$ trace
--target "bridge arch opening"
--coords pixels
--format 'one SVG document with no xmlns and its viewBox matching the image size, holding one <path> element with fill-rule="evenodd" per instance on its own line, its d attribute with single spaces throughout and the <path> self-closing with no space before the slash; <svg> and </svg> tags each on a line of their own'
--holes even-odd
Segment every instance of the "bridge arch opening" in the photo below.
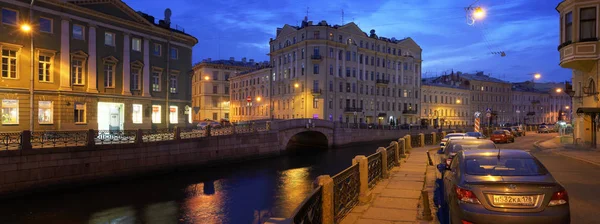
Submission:
<svg viewBox="0 0 600 224">
<path fill-rule="evenodd" d="M 328 149 L 328 139 L 326 135 L 321 132 L 315 131 L 305 131 L 294 134 L 288 141 L 286 145 L 286 151 L 291 152 L 298 152 L 307 151 L 306 149 L 324 150 Z M 313 150 L 307 150 L 310 151 L 315 151 Z"/>
</svg>

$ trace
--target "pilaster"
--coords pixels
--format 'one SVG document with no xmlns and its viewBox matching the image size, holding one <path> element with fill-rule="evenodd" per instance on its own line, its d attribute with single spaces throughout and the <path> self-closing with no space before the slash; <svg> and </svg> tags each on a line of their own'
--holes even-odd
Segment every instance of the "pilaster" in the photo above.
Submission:
<svg viewBox="0 0 600 224">
<path fill-rule="evenodd" d="M 126 33 L 124 33 L 123 55 L 123 66 L 122 79 L 122 95 L 131 95 L 130 86 L 130 50 L 131 52 L 130 44 L 131 46 L 130 38 L 130 34 Z"/>
<path fill-rule="evenodd" d="M 96 24 L 89 24 L 88 39 L 88 66 L 87 70 L 88 74 L 87 79 L 88 82 L 87 87 L 87 92 L 94 93 L 98 93 L 97 86 L 97 64 L 96 41 Z"/>
<path fill-rule="evenodd" d="M 60 82 L 59 91 L 72 91 L 70 80 L 70 32 L 69 34 L 70 28 L 70 22 L 68 18 L 62 18 L 61 23 L 61 37 L 60 60 Z"/>
<path fill-rule="evenodd" d="M 151 96 L 150 91 L 150 49 L 149 45 L 150 39 L 146 37 L 144 37 L 143 44 L 143 59 L 144 63 L 143 72 L 143 78 L 142 76 L 143 81 L 143 85 L 142 90 L 143 88 L 142 96 L 150 97 Z"/>
</svg>

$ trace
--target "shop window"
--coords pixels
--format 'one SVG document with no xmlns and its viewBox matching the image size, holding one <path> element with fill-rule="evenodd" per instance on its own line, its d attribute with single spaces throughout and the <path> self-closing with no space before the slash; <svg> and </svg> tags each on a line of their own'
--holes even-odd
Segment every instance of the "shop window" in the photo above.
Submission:
<svg viewBox="0 0 600 224">
<path fill-rule="evenodd" d="M 132 113 L 132 122 L 136 124 L 140 124 L 143 123 L 142 120 L 142 107 L 144 107 L 140 104 L 133 104 Z"/>
<path fill-rule="evenodd" d="M 53 105 L 52 101 L 39 101 L 38 104 L 38 120 L 39 124 L 52 124 L 53 122 Z"/>
<path fill-rule="evenodd" d="M 152 105 L 152 122 L 155 123 L 161 123 L 161 106 L 159 105 Z"/>
<path fill-rule="evenodd" d="M 178 107 L 176 106 L 170 106 L 169 109 L 169 120 L 171 124 L 177 124 L 178 122 Z"/>
<path fill-rule="evenodd" d="M 19 108 L 18 106 L 19 102 L 18 100 L 14 100 L 4 99 L 2 102 L 1 108 L 2 108 L 1 114 L 2 118 L 2 124 L 18 124 L 19 122 Z"/>
</svg>

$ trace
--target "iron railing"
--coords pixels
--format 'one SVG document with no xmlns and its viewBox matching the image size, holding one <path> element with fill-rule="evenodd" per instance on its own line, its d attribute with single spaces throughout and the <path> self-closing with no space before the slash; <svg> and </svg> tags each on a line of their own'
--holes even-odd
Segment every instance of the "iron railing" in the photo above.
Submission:
<svg viewBox="0 0 600 224">
<path fill-rule="evenodd" d="M 180 138 L 183 139 L 198 138 L 205 137 L 205 134 L 206 132 L 207 131 L 194 128 L 188 128 L 184 129 L 181 129 L 180 132 Z"/>
<path fill-rule="evenodd" d="M 166 128 L 163 128 L 159 129 L 155 129 L 143 130 L 143 142 L 152 142 L 170 140 L 174 140 L 174 132 L 172 129 Z"/>
<path fill-rule="evenodd" d="M 293 224 L 321 224 L 323 215 L 322 204 L 322 187 L 320 186 L 313 190 L 309 197 L 302 202 L 294 213 L 293 218 Z"/>
<path fill-rule="evenodd" d="M 390 170 L 396 165 L 395 158 L 396 154 L 395 145 L 391 144 L 386 148 L 387 158 L 387 166 L 386 166 L 388 170 Z"/>
<path fill-rule="evenodd" d="M 2 146 L 2 148 L 0 148 L 0 150 L 17 150 L 21 148 L 21 146 L 22 132 L 2 132 L 4 133 L 0 133 L 0 146 Z"/>
<path fill-rule="evenodd" d="M 420 135 L 411 135 L 411 147 L 416 148 L 414 147 L 419 147 L 420 145 Z"/>
<path fill-rule="evenodd" d="M 120 130 L 116 131 L 102 130 L 96 130 L 94 134 L 95 138 L 94 140 L 96 145 L 111 144 L 116 144 L 135 143 L 137 136 L 137 131 L 135 130 Z"/>
<path fill-rule="evenodd" d="M 334 195 L 333 199 L 334 203 L 334 222 L 339 223 L 351 210 L 354 206 L 358 204 L 359 189 L 360 187 L 359 168 L 358 164 L 355 164 L 341 172 L 337 174 L 333 177 L 334 187 Z"/>
<path fill-rule="evenodd" d="M 442 134 L 440 133 L 436 133 L 435 144 L 436 142 L 436 144 L 441 142 L 442 136 Z"/>
<path fill-rule="evenodd" d="M 424 141 L 425 145 L 433 145 L 434 143 L 433 134 L 424 134 Z"/>
<path fill-rule="evenodd" d="M 88 131 L 35 131 L 32 132 L 30 141 L 32 148 L 48 148 L 63 147 L 82 146 L 86 146 L 88 143 Z"/>
<path fill-rule="evenodd" d="M 380 179 L 381 179 L 382 175 L 382 154 L 381 152 L 377 152 L 367 157 L 368 163 L 368 185 L 369 189 L 373 188 Z"/>
</svg>

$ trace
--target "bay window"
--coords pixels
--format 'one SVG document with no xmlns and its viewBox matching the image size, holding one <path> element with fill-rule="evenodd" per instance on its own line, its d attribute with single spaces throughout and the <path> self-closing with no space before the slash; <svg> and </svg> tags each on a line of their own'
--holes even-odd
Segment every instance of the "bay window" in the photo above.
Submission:
<svg viewBox="0 0 600 224">
<path fill-rule="evenodd" d="M 596 8 L 594 7 L 590 7 L 588 8 L 584 8 L 580 9 L 580 41 L 583 41 L 588 40 L 592 38 L 596 38 Z"/>
</svg>

